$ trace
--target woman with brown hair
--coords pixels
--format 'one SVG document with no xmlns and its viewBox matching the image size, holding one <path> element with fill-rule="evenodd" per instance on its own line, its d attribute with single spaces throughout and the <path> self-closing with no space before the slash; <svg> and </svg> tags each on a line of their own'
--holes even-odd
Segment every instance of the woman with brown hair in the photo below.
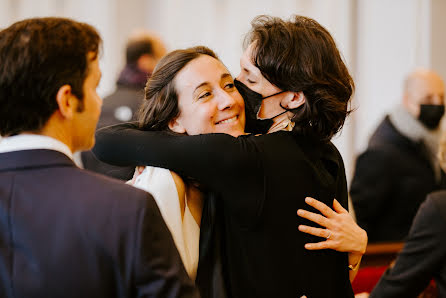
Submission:
<svg viewBox="0 0 446 298">
<path fill-rule="evenodd" d="M 238 87 L 245 99 L 250 131 L 268 131 L 266 135 L 209 134 L 190 136 L 174 136 L 170 133 L 136 129 L 131 124 L 117 126 L 100 131 L 97 136 L 98 145 L 94 151 L 102 160 L 116 164 L 147 164 L 170 169 L 186 177 L 192 177 L 216 193 L 222 204 L 222 233 L 221 242 L 223 275 L 227 284 L 228 296 L 241 297 L 352 297 L 347 254 L 331 250 L 309 251 L 304 248 L 305 243 L 318 241 L 318 237 L 303 234 L 298 231 L 295 210 L 305 207 L 305 197 L 310 195 L 329 205 L 335 196 L 343 205 L 347 206 L 347 191 L 344 167 L 340 154 L 329 140 L 341 128 L 348 113 L 348 105 L 353 89 L 353 82 L 329 33 L 314 20 L 297 16 L 292 21 L 263 17 L 254 20 L 252 32 L 248 38 L 249 46 L 245 54 L 249 63 L 242 63 L 242 73 Z M 181 133 L 193 134 L 193 128 L 185 127 L 198 118 L 210 128 L 238 128 L 244 125 L 244 114 L 229 100 L 214 102 L 224 89 L 205 81 L 197 85 L 185 85 L 193 95 L 188 103 L 180 94 L 176 94 L 180 113 L 176 118 L 169 120 L 169 129 Z M 333 230 L 317 228 L 310 233 L 331 240 L 337 236 Z M 347 248 L 359 256 L 364 245 Z M 179 77 L 174 77 L 174 88 L 181 84 Z M 297 218 L 297 223 L 310 224 L 310 222 Z M 262 55 L 276 57 L 261 61 Z M 152 83 L 149 79 L 146 95 Z M 213 105 L 217 111 L 210 109 L 208 105 Z M 155 100 L 146 96 L 146 100 Z M 113 151 L 106 150 L 113 146 Z"/>
</svg>

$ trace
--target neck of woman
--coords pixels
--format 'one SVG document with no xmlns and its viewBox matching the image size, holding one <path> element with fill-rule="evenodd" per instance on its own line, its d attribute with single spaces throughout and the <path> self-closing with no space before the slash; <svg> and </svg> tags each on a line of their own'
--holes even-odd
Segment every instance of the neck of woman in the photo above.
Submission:
<svg viewBox="0 0 446 298">
<path fill-rule="evenodd" d="M 286 112 L 286 113 L 276 116 L 278 117 L 273 118 L 274 123 L 268 131 L 268 133 L 271 133 L 283 130 L 289 131 L 293 130 L 294 126 L 295 123 L 289 119 L 293 116 L 293 112 Z"/>
</svg>

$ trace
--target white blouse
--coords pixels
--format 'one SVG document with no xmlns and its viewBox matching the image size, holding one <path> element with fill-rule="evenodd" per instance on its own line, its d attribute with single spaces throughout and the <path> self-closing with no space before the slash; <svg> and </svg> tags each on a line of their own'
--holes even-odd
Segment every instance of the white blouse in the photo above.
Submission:
<svg viewBox="0 0 446 298">
<path fill-rule="evenodd" d="M 184 265 L 187 272 L 191 279 L 195 280 L 196 276 L 199 256 L 199 244 L 200 228 L 193 217 L 187 204 L 187 196 L 185 199 L 185 209 L 183 218 L 182 220 L 178 193 L 175 182 L 170 171 L 166 169 L 147 166 L 141 174 L 136 179 L 134 186 L 144 190 L 152 194 L 171 233 Z"/>
</svg>

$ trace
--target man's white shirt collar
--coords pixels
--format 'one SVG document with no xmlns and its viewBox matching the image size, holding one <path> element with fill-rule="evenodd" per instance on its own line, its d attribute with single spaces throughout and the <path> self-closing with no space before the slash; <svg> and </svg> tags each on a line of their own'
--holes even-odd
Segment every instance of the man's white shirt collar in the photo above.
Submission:
<svg viewBox="0 0 446 298">
<path fill-rule="evenodd" d="M 62 142 L 51 137 L 41 135 L 29 134 L 22 134 L 19 135 L 3 138 L 0 139 L 0 153 L 26 150 L 43 149 L 47 149 L 61 152 L 73 160 L 73 154 L 67 145 Z"/>
</svg>

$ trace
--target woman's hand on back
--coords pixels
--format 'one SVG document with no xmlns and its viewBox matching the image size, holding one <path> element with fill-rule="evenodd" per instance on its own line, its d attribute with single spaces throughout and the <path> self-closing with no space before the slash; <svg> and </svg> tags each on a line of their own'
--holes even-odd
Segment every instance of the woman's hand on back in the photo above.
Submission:
<svg viewBox="0 0 446 298">
<path fill-rule="evenodd" d="M 304 245 L 306 249 L 311 250 L 332 249 L 338 251 L 350 253 L 348 257 L 350 272 L 349 274 L 351 283 L 353 281 L 358 271 L 361 259 L 366 250 L 368 239 L 366 231 L 359 227 L 346 209 L 344 209 L 336 199 L 333 202 L 333 209 L 321 202 L 312 198 L 306 197 L 305 202 L 322 213 L 322 214 L 315 213 L 300 209 L 296 212 L 299 216 L 314 222 L 325 228 L 317 228 L 304 225 L 299 225 L 299 231 L 327 239 L 317 243 L 308 243 Z"/>
<path fill-rule="evenodd" d="M 306 243 L 305 249 L 312 250 L 331 249 L 343 252 L 349 252 L 363 255 L 366 249 L 368 239 L 366 231 L 359 227 L 347 210 L 342 207 L 339 202 L 335 199 L 333 203 L 333 210 L 325 204 L 313 198 L 307 197 L 305 200 L 307 204 L 313 207 L 323 214 L 320 214 L 301 209 L 297 210 L 297 214 L 302 217 L 314 222 L 325 228 L 319 228 L 302 225 L 299 226 L 299 231 L 323 238 L 326 240 L 316 243 Z"/>
</svg>

